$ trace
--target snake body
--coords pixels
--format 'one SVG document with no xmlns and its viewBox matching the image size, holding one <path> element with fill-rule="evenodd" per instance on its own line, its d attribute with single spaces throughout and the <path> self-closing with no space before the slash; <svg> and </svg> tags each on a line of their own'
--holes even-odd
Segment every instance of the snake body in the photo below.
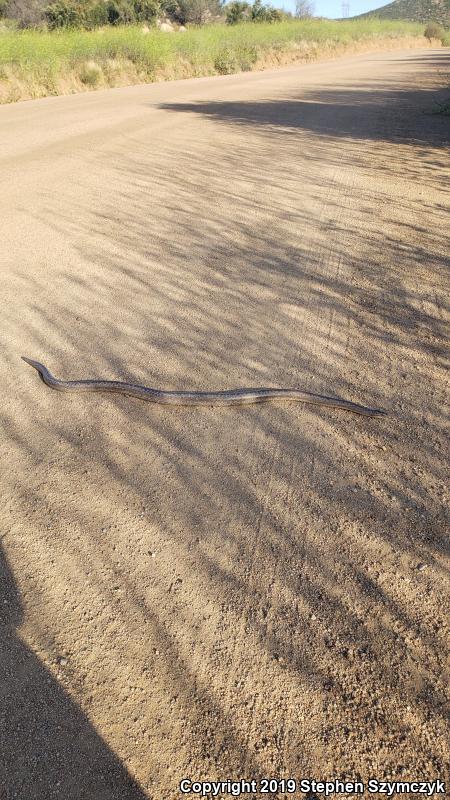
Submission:
<svg viewBox="0 0 450 800">
<path fill-rule="evenodd" d="M 46 385 L 61 392 L 114 392 L 136 397 L 142 400 L 167 405 L 185 405 L 228 406 L 260 403 L 278 399 L 291 400 L 347 410 L 364 416 L 377 417 L 385 415 L 384 411 L 367 407 L 342 399 L 329 397 L 294 389 L 258 388 L 248 388 L 207 392 L 167 391 L 155 389 L 136 384 L 116 381 L 102 380 L 77 380 L 65 381 L 56 379 L 44 365 L 35 361 L 22 356 L 23 360 L 37 370 Z"/>
</svg>

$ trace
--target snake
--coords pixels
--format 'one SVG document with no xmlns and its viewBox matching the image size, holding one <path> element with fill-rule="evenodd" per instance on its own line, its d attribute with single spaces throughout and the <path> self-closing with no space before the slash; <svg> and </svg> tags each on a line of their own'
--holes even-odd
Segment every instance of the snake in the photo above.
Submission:
<svg viewBox="0 0 450 800">
<path fill-rule="evenodd" d="M 165 405 L 204 406 L 230 406 L 260 403 L 275 400 L 290 400 L 345 410 L 369 417 L 380 417 L 386 414 L 384 410 L 371 408 L 346 400 L 303 391 L 298 389 L 280 388 L 246 388 L 221 391 L 168 391 L 156 389 L 137 384 L 110 380 L 57 380 L 42 363 L 22 356 L 23 360 L 37 371 L 45 384 L 53 389 L 63 392 L 114 392 L 138 398 L 142 400 Z"/>
</svg>

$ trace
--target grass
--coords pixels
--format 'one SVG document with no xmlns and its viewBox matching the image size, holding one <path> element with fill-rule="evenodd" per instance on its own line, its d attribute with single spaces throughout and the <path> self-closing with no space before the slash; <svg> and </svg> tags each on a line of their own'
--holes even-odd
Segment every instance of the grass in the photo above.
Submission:
<svg viewBox="0 0 450 800">
<path fill-rule="evenodd" d="M 311 19 L 287 21 L 273 24 L 243 24 L 235 26 L 214 25 L 191 29 L 183 33 L 164 33 L 154 29 L 145 32 L 141 27 L 111 27 L 90 31 L 70 30 L 56 32 L 0 30 L 0 102 L 79 91 L 105 86 L 115 86 L 147 81 L 195 76 L 233 73 L 273 65 L 312 60 L 319 56 L 342 52 L 382 41 L 423 36 L 423 26 L 416 23 L 370 19 L 340 21 Z"/>
</svg>

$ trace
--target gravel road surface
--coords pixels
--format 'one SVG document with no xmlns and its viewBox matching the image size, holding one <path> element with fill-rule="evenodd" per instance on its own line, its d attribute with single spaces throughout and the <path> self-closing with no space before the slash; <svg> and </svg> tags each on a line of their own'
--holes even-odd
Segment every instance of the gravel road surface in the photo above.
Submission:
<svg viewBox="0 0 450 800">
<path fill-rule="evenodd" d="M 266 72 L 127 88 L 23 103 L 0 108 L 1 230 L 1 531 L 0 796 L 3 800 L 180 800 L 180 779 L 342 778 L 443 779 L 449 754 L 446 733 L 448 558 L 446 534 L 445 409 L 449 180 L 448 118 L 430 113 L 450 70 L 450 51 L 425 49 L 363 55 Z M 48 389 L 20 355 L 43 361 L 57 377 L 126 379 L 165 389 L 203 390 L 253 386 L 296 387 L 387 409 L 388 416 L 379 420 L 290 402 L 232 409 L 158 407 L 121 396 L 60 394 Z"/>
</svg>

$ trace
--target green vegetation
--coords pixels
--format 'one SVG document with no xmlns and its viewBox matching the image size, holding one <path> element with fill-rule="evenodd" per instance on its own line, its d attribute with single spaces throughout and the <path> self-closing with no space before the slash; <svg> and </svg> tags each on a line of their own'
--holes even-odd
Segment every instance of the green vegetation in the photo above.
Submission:
<svg viewBox="0 0 450 800">
<path fill-rule="evenodd" d="M 450 27 L 450 0 L 395 0 L 389 4 L 370 12 L 360 15 L 357 19 L 376 17 L 380 19 L 399 19 L 426 23 L 434 21 L 445 27 Z"/>
<path fill-rule="evenodd" d="M 135 24 L 141 22 L 154 22 L 160 17 L 169 16 L 173 21 L 183 24 L 188 22 L 199 24 L 212 21 L 221 16 L 223 0 L 0 0 L 0 15 L 19 28 L 47 28 L 51 30 L 59 28 L 81 28 L 89 30 L 104 25 L 116 25 Z"/>
<path fill-rule="evenodd" d="M 436 22 L 430 22 L 426 27 L 424 33 L 425 37 L 431 42 L 433 39 L 437 39 L 442 40 L 445 35 L 445 31 L 443 27 Z"/>
<path fill-rule="evenodd" d="M 447 29 L 438 23 L 433 21 L 428 23 L 424 32 L 424 36 L 431 42 L 434 40 L 440 40 L 443 46 L 450 46 L 450 30 L 448 27 Z"/>
<path fill-rule="evenodd" d="M 264 5 L 261 0 L 254 0 L 253 6 L 242 0 L 234 0 L 225 6 L 227 24 L 233 25 L 243 22 L 278 22 L 293 16 L 279 9 L 269 5 Z"/>
<path fill-rule="evenodd" d="M 71 29 L 49 31 L 29 30 L 5 30 L 0 33 L 0 102 L 10 102 L 20 99 L 80 91 L 86 88 L 125 85 L 145 81 L 230 73 L 276 65 L 313 60 L 321 55 L 332 55 L 354 49 L 366 48 L 384 40 L 423 36 L 423 26 L 409 23 L 373 20 L 341 21 L 303 19 L 253 25 L 246 23 L 228 26 L 212 25 L 191 28 L 183 32 L 165 33 L 154 28 L 131 26 L 109 26 L 90 31 Z"/>
</svg>

